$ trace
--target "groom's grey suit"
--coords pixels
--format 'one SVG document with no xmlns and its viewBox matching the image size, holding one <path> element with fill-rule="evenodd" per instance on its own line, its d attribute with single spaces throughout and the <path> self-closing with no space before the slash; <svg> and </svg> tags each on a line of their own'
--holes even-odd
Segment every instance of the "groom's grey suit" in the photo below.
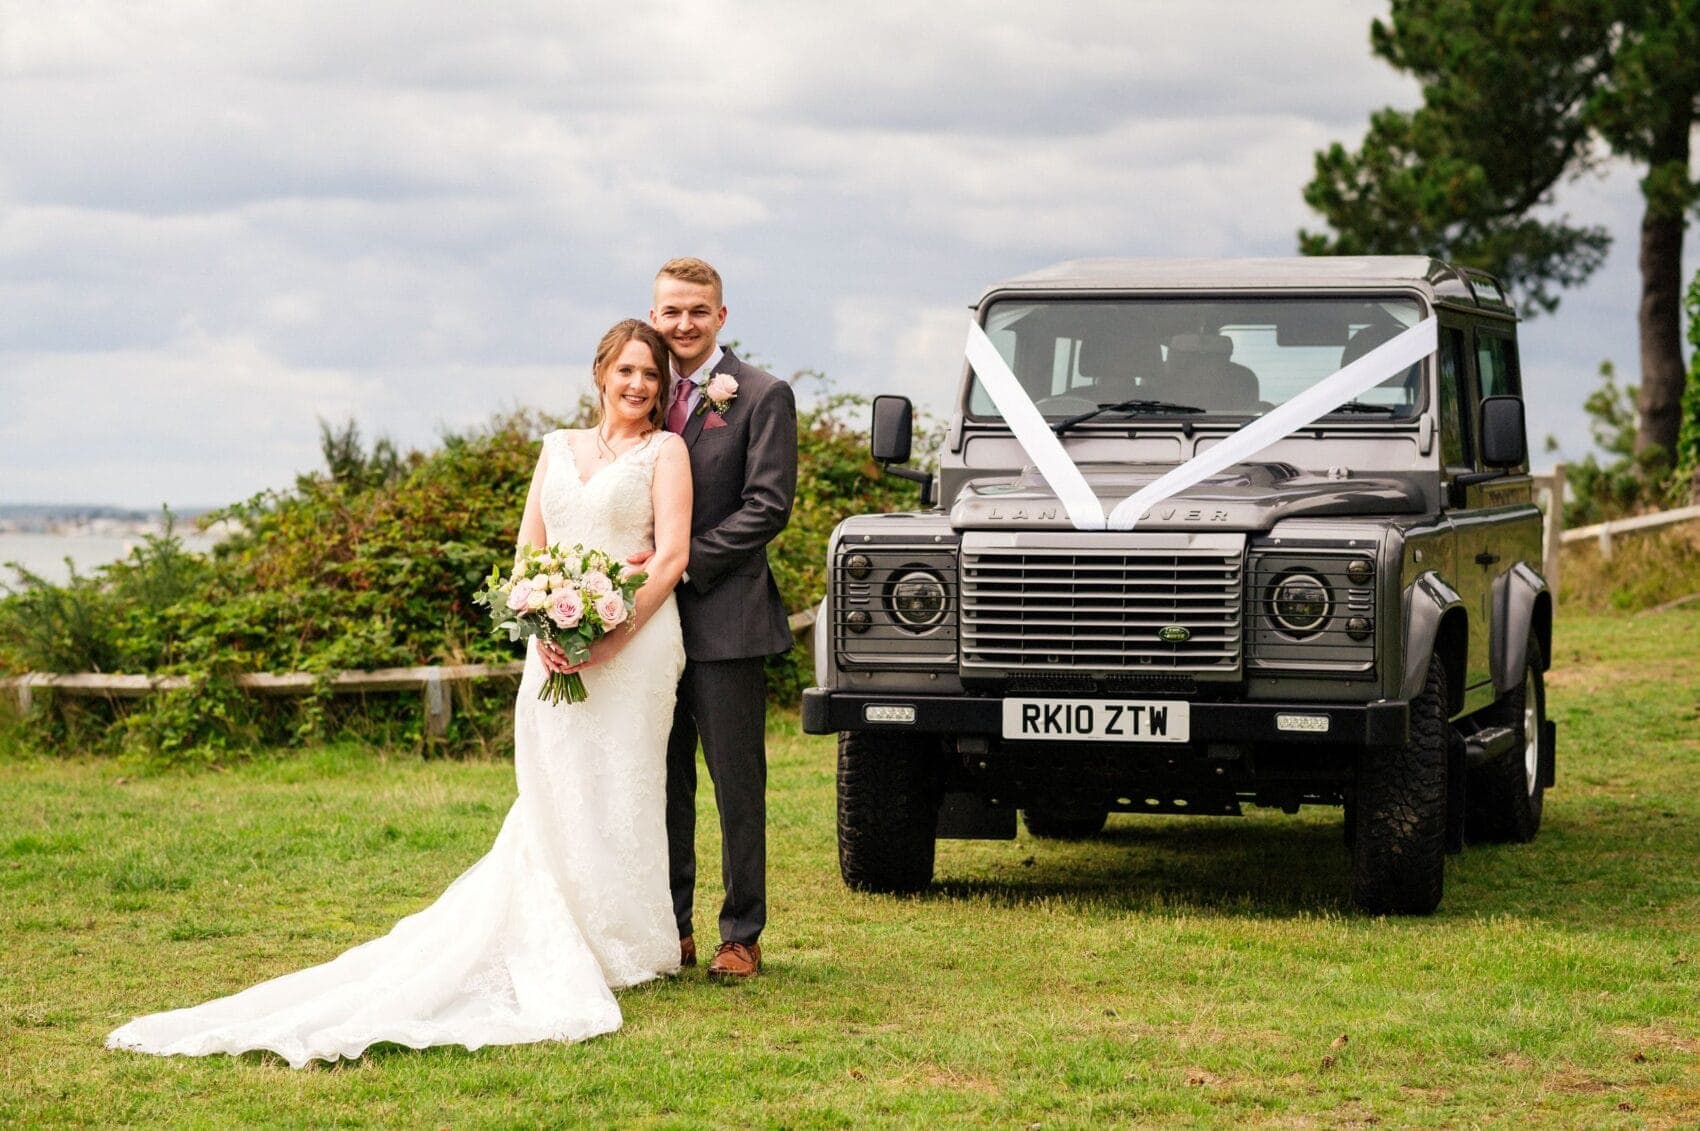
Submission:
<svg viewBox="0 0 1700 1131">
<path fill-rule="evenodd" d="M 736 395 L 724 413 L 693 412 L 681 433 L 688 448 L 693 480 L 692 534 L 686 580 L 676 590 L 687 658 L 668 747 L 667 814 L 672 895 L 681 937 L 691 936 L 695 877 L 696 749 L 699 738 L 714 788 L 721 826 L 725 897 L 718 920 L 722 941 L 754 944 L 765 926 L 765 656 L 787 650 L 792 642 L 786 611 L 767 562 L 766 546 L 789 522 L 796 482 L 796 412 L 791 386 L 725 351 L 713 372 L 730 374 L 739 383 Z"/>
</svg>

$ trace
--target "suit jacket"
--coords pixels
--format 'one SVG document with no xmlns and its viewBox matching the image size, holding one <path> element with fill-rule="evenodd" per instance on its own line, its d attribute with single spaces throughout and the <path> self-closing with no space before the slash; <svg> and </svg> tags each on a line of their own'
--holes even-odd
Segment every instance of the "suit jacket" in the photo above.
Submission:
<svg viewBox="0 0 1700 1131">
<path fill-rule="evenodd" d="M 729 660 L 785 652 L 793 643 L 786 612 L 768 563 L 765 546 L 787 526 L 793 505 L 797 472 L 796 410 L 790 385 L 726 352 L 712 372 L 730 374 L 738 384 L 737 394 L 722 415 L 709 407 L 689 417 L 682 433 L 689 455 L 693 480 L 692 536 L 687 571 L 690 577 L 676 591 L 686 653 L 689 660 Z"/>
</svg>

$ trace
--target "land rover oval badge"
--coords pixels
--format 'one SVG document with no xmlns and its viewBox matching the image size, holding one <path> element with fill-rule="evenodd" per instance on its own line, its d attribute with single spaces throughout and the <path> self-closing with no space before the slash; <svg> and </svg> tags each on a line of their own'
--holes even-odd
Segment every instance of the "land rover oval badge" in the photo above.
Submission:
<svg viewBox="0 0 1700 1131">
<path fill-rule="evenodd" d="M 1161 628 L 1157 634 L 1160 640 L 1170 643 L 1181 643 L 1190 639 L 1191 634 L 1189 629 L 1181 625 L 1171 625 Z"/>
</svg>

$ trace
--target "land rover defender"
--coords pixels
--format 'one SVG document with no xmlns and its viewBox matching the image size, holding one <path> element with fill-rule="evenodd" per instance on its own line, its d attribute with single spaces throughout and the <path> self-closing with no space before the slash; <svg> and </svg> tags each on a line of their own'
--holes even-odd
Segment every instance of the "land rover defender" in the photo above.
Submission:
<svg viewBox="0 0 1700 1131">
<path fill-rule="evenodd" d="M 1445 855 L 1471 841 L 1528 841 L 1536 835 L 1555 766 L 1555 731 L 1545 714 L 1543 675 L 1551 656 L 1553 597 L 1541 574 L 1541 523 L 1528 466 L 1515 312 L 1501 285 L 1487 274 L 1422 257 L 1074 261 L 991 286 L 976 304 L 974 319 L 1106 511 L 1431 316 L 1439 349 L 1140 514 L 1132 529 L 1080 529 L 980 374 L 967 364 L 935 472 L 909 467 L 913 411 L 906 397 L 880 396 L 873 405 L 872 454 L 892 472 L 921 483 L 921 511 L 849 517 L 829 542 L 829 587 L 814 630 L 816 686 L 804 692 L 804 730 L 838 735 L 838 844 L 843 880 L 855 889 L 908 893 L 932 882 L 937 837 L 1014 837 L 1018 810 L 1034 837 L 1093 837 L 1113 813 L 1239 815 L 1244 807 L 1342 806 L 1353 900 L 1369 912 L 1428 914 L 1441 900 Z"/>
</svg>

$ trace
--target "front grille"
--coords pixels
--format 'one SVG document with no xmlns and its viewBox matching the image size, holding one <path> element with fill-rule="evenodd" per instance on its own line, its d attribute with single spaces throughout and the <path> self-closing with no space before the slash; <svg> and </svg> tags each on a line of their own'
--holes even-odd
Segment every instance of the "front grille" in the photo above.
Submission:
<svg viewBox="0 0 1700 1131">
<path fill-rule="evenodd" d="M 998 688 L 1005 694 L 1066 694 L 1070 693 L 1128 695 L 1178 695 L 1192 697 L 1198 694 L 1197 680 L 1190 675 L 1156 674 L 1113 674 L 1102 676 L 1016 672 L 1003 678 Z"/>
<path fill-rule="evenodd" d="M 1073 672 L 1158 674 L 1180 672 L 1235 676 L 1240 668 L 1243 535 L 1135 535 L 1017 536 L 980 540 L 965 537 L 962 550 L 961 642 L 963 675 L 1021 671 L 1029 675 Z M 1186 629 L 1186 640 L 1165 641 L 1158 633 L 1175 627 Z"/>
</svg>

